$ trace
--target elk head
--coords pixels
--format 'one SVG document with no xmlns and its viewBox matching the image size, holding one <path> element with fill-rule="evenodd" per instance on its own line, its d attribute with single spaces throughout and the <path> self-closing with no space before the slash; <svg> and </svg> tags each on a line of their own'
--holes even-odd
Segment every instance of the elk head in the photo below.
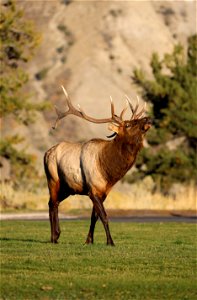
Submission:
<svg viewBox="0 0 197 300">
<path fill-rule="evenodd" d="M 66 97 L 67 107 L 68 105 L 68 110 L 65 112 L 60 111 L 57 107 L 55 107 L 58 117 L 53 128 L 54 130 L 60 120 L 70 114 L 75 115 L 90 122 L 97 123 L 109 123 L 108 129 L 114 133 L 106 137 L 110 138 L 115 137 L 120 139 L 124 138 L 126 143 L 130 143 L 131 140 L 136 142 L 143 139 L 144 135 L 148 130 L 151 126 L 151 119 L 148 117 L 142 117 L 145 112 L 146 102 L 142 109 L 138 113 L 139 103 L 139 98 L 137 97 L 138 102 L 135 108 L 133 106 L 128 96 L 126 96 L 127 104 L 125 108 L 121 112 L 120 116 L 116 116 L 114 108 L 114 104 L 111 97 L 111 117 L 103 119 L 97 119 L 86 115 L 78 104 L 78 110 L 73 106 L 64 87 L 62 86 L 63 91 Z M 130 120 L 123 120 L 123 116 L 128 106 L 130 107 L 132 114 Z"/>
<path fill-rule="evenodd" d="M 138 142 L 142 140 L 145 134 L 148 130 L 151 127 L 152 123 L 151 119 L 148 117 L 143 117 L 144 112 L 145 114 L 146 102 L 140 112 L 137 113 L 139 106 L 139 98 L 137 97 L 138 102 L 135 108 L 134 109 L 132 105 L 130 99 L 126 95 L 127 102 L 132 112 L 132 116 L 131 116 L 130 120 L 123 120 L 118 124 L 113 123 L 109 124 L 108 129 L 114 132 L 113 133 L 113 134 L 107 137 L 110 138 L 116 136 L 120 139 L 124 139 L 127 144 Z"/>
</svg>

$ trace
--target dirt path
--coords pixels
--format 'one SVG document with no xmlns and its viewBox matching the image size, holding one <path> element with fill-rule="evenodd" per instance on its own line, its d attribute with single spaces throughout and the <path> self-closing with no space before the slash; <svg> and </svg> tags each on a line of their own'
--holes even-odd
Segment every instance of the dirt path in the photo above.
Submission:
<svg viewBox="0 0 197 300">
<path fill-rule="evenodd" d="M 49 218 L 49 216 L 48 212 L 33 212 L 29 213 L 4 213 L 0 214 L 0 220 L 48 220 Z M 76 219 L 79 218 L 75 216 L 71 216 L 60 213 L 59 216 L 60 219 Z"/>
<path fill-rule="evenodd" d="M 197 217 L 195 213 L 180 213 L 176 212 L 172 213 L 168 212 L 163 213 L 161 212 L 156 212 L 152 213 L 147 211 L 139 213 L 140 212 L 136 213 L 135 210 L 132 214 L 128 215 L 117 214 L 113 215 L 114 214 L 108 214 L 112 217 L 110 217 L 110 221 L 115 222 L 138 222 L 142 223 L 153 222 L 177 222 L 196 223 L 197 221 Z M 4 213 L 0 214 L 0 219 L 1 221 L 6 220 L 41 220 L 46 221 L 44 220 L 49 220 L 48 212 L 32 212 L 30 213 Z M 81 216 L 71 215 L 60 213 L 58 217 L 62 220 L 75 220 L 90 219 L 90 216 L 86 214 Z"/>
</svg>

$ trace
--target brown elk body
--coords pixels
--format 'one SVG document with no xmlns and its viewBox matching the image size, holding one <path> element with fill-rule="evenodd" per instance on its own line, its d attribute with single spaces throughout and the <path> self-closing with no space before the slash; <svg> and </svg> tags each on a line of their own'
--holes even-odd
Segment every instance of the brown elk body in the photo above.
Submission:
<svg viewBox="0 0 197 300">
<path fill-rule="evenodd" d="M 133 114 L 131 120 L 122 121 L 122 118 L 125 108 L 119 117 L 115 116 L 113 102 L 111 105 L 112 117 L 108 119 L 95 119 L 87 116 L 81 109 L 77 110 L 73 107 L 68 97 L 66 92 L 63 88 L 67 98 L 67 102 L 69 109 L 65 114 L 57 110 L 58 117 L 57 121 L 70 113 L 94 123 L 109 123 L 109 129 L 113 131 L 115 138 L 111 140 L 93 139 L 87 142 L 79 143 L 62 142 L 54 146 L 45 153 L 44 159 L 44 163 L 48 184 L 50 197 L 49 204 L 49 212 L 51 228 L 51 243 L 57 243 L 60 233 L 58 214 L 58 209 L 59 203 L 71 195 L 77 194 L 84 195 L 88 195 L 92 201 L 93 205 L 90 228 L 86 241 L 87 244 L 93 244 L 94 229 L 96 223 L 99 217 L 103 224 L 106 234 L 108 245 L 114 245 L 109 228 L 107 215 L 104 208 L 103 203 L 114 184 L 122 178 L 133 165 L 136 159 L 138 152 L 142 148 L 144 135 L 151 125 L 150 119 L 146 117 L 141 117 L 145 109 L 137 114 L 138 104 L 134 110 L 130 102 L 129 104 Z"/>
</svg>

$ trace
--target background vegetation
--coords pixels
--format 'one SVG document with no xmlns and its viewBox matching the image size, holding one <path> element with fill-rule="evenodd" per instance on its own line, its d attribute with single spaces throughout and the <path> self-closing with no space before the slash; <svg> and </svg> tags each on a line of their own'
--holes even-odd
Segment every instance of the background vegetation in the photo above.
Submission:
<svg viewBox="0 0 197 300">
<path fill-rule="evenodd" d="M 43 109 L 47 106 L 44 103 L 38 104 L 33 103 L 30 98 L 29 93 L 24 90 L 24 87 L 28 81 L 28 75 L 26 71 L 26 63 L 32 58 L 36 48 L 39 44 L 41 40 L 41 36 L 35 29 L 33 23 L 25 19 L 23 14 L 23 10 L 17 8 L 15 1 L 10 0 L 1 4 L 0 27 L 0 38 L 1 42 L 0 53 L 0 62 L 1 66 L 0 73 L 0 91 L 1 95 L 0 110 L 0 117 L 2 118 L 2 122 L 5 122 L 5 118 L 11 115 L 17 122 L 21 122 L 27 125 L 35 120 L 36 116 L 35 112 Z M 38 176 L 35 164 L 36 157 L 26 153 L 25 149 L 17 150 L 16 145 L 20 144 L 23 140 L 20 136 L 10 133 L 9 136 L 5 136 L 1 139 L 0 146 L 0 156 L 10 159 L 11 167 L 12 180 L 16 185 L 19 179 L 21 183 L 27 183 L 26 178 L 30 179 Z"/>
<path fill-rule="evenodd" d="M 147 79 L 143 71 L 138 69 L 134 70 L 134 81 L 142 88 L 143 98 L 151 104 L 151 109 L 150 114 L 153 120 L 154 127 L 147 133 L 147 141 L 151 147 L 143 149 L 136 165 L 138 169 L 137 173 L 133 174 L 133 178 L 141 178 L 147 175 L 151 175 L 157 185 L 158 189 L 166 193 L 174 182 L 190 182 L 197 179 L 197 161 L 196 156 L 197 134 L 196 126 L 197 124 L 197 105 L 196 101 L 197 91 L 197 35 L 189 37 L 187 52 L 181 44 L 175 46 L 172 54 L 166 54 L 161 60 L 156 52 L 153 54 L 150 64 L 152 69 L 153 79 L 151 80 Z"/>
<path fill-rule="evenodd" d="M 23 2 L 11 0 L 4 0 L 1 5 L 0 28 L 1 47 L 0 51 L 1 75 L 0 90 L 1 94 L 0 113 L 2 124 L 12 124 L 9 120 L 25 125 L 20 133 L 24 130 L 24 137 L 14 134 L 10 125 L 10 132 L 2 137 L 0 144 L 0 165 L 2 157 L 6 159 L 11 167 L 9 182 L 4 182 L 2 190 L 3 208 L 24 207 L 43 207 L 47 194 L 46 182 L 40 180 L 40 173 L 45 173 L 41 167 L 43 154 L 52 144 L 66 137 L 76 140 L 83 139 L 79 134 L 79 126 L 77 122 L 56 131 L 54 135 L 49 135 L 48 130 L 55 116 L 52 110 L 43 116 L 35 113 L 47 107 L 44 103 L 38 104 L 28 90 L 27 85 L 29 77 L 28 69 L 33 80 L 29 86 L 31 91 L 35 88 L 40 103 L 43 95 L 55 104 L 56 100 L 61 105 L 64 101 L 59 88 L 60 83 L 70 86 L 76 86 L 76 101 L 79 94 L 89 106 L 94 94 L 103 90 L 96 86 L 95 82 L 104 86 L 103 93 L 96 95 L 103 99 L 110 90 L 118 91 L 122 96 L 122 87 L 130 89 L 129 75 L 130 69 L 126 72 L 126 59 L 137 62 L 143 62 L 143 67 L 146 63 L 142 50 L 137 57 L 133 46 L 134 42 L 130 43 L 131 37 L 145 46 L 145 40 L 141 33 L 141 24 L 144 19 L 140 5 L 134 7 L 126 2 L 113 8 L 106 2 L 101 11 L 97 2 L 93 3 L 91 10 L 79 3 L 75 4 L 71 1 L 66 1 L 68 5 L 57 2 L 51 2 L 49 7 L 43 0 L 36 4 L 27 5 Z M 134 73 L 134 81 L 142 90 L 143 97 L 150 103 L 150 114 L 154 121 L 154 126 L 147 135 L 149 147 L 143 150 L 136 163 L 137 171 L 126 177 L 130 183 L 137 182 L 136 186 L 128 187 L 124 197 L 130 204 L 134 198 L 151 208 L 151 203 L 162 203 L 177 196 L 170 192 L 169 198 L 161 196 L 161 202 L 155 201 L 152 192 L 161 191 L 166 195 L 174 183 L 188 183 L 185 192 L 181 190 L 182 200 L 178 202 L 183 203 L 189 187 L 191 186 L 190 198 L 194 199 L 196 171 L 196 94 L 196 58 L 197 40 L 196 36 L 191 36 L 188 40 L 187 50 L 181 45 L 177 45 L 172 54 L 166 54 L 161 60 L 158 54 L 154 53 L 150 63 L 153 75 L 151 81 L 142 70 L 136 69 Z M 168 30 L 173 31 L 170 24 L 177 19 L 188 28 L 186 35 L 190 32 L 190 15 L 185 6 L 158 5 L 158 9 L 145 3 L 155 17 L 154 22 L 161 21 L 168 16 Z M 77 29 L 82 25 L 71 18 L 64 21 L 64 9 L 74 13 L 78 16 L 82 13 L 91 13 L 91 25 L 83 23 L 84 28 L 81 32 Z M 32 200 L 25 204 L 30 188 L 43 197 L 38 201 Z M 135 26 L 130 26 L 130 20 L 128 10 L 140 17 L 133 21 Z M 33 18 L 44 36 L 41 44 L 41 35 L 29 19 Z M 28 139 L 30 149 L 34 149 L 34 155 L 30 154 L 23 146 Z M 162 52 L 166 44 L 167 36 L 156 49 Z M 42 50 L 35 58 L 34 55 L 39 44 L 43 46 Z M 117 30 L 126 38 L 116 41 Z M 27 125 L 39 119 L 33 130 Z M 36 66 L 32 67 L 28 63 L 34 56 Z M 99 11 L 101 22 L 95 22 L 95 16 Z M 119 53 L 127 53 L 125 61 L 121 59 Z M 44 182 L 45 186 L 44 194 L 38 189 Z M 122 203 L 122 194 L 119 194 L 117 203 Z M 154 44 L 146 47 L 146 51 L 155 48 Z M 20 187 L 24 197 L 15 191 Z M 42 13 L 44 8 L 44 18 L 39 18 Z M 129 78 L 125 86 L 121 83 L 126 82 L 125 78 Z M 146 195 L 139 194 L 140 188 Z M 80 76 L 85 72 L 88 77 Z M 61 14 L 61 18 L 52 17 Z M 94 31 L 86 34 L 90 28 Z M 93 48 L 99 41 L 99 47 Z M 90 130 L 84 126 L 84 132 Z M 103 113 L 103 106 L 98 113 Z M 47 30 L 50 26 L 52 34 Z M 102 65 L 100 58 L 106 63 Z M 139 207 L 136 200 L 134 206 Z M 128 35 L 127 26 L 131 31 Z M 156 40 L 161 38 L 156 34 Z M 95 109 L 93 104 L 92 109 L 93 114 Z M 174 200 L 170 207 L 174 207 Z M 182 14 L 178 13 L 180 7 Z M 79 73 L 77 66 L 81 68 Z"/>
</svg>

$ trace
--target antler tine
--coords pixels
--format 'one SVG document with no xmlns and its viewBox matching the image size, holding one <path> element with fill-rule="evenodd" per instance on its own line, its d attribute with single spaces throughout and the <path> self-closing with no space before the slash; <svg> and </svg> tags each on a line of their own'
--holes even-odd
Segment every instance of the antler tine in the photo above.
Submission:
<svg viewBox="0 0 197 300">
<path fill-rule="evenodd" d="M 61 85 L 61 86 L 66 97 L 66 99 L 70 99 L 69 98 L 68 94 L 63 85 Z"/>
<path fill-rule="evenodd" d="M 146 103 L 145 101 L 144 106 L 141 111 L 137 114 L 137 111 L 139 107 L 139 103 L 140 103 L 138 95 L 137 96 L 137 104 L 134 110 L 132 103 L 131 105 L 130 99 L 126 94 L 125 96 L 127 100 L 129 105 L 132 112 L 132 115 L 131 120 L 134 119 L 138 119 L 142 116 L 146 109 Z"/>
<path fill-rule="evenodd" d="M 143 114 L 146 110 L 146 102 L 144 102 L 144 105 L 142 109 L 135 117 L 135 119 L 139 119 Z"/>
<path fill-rule="evenodd" d="M 68 106 L 69 110 L 67 111 L 70 113 L 76 114 L 76 112 L 78 116 L 79 111 L 76 110 L 74 106 L 73 106 L 71 102 L 68 94 L 63 85 L 61 85 L 61 86 L 66 97 L 66 102 Z"/>
<path fill-rule="evenodd" d="M 73 114 L 77 116 L 82 117 L 82 112 L 76 110 L 72 104 L 69 98 L 68 94 L 63 85 L 61 85 L 61 86 L 66 97 L 66 103 L 68 107 L 68 110 L 65 112 L 60 111 L 55 105 L 55 109 L 58 117 L 57 118 L 53 127 L 51 128 L 56 129 L 57 126 L 59 121 L 63 118 L 70 114 Z"/>
<path fill-rule="evenodd" d="M 130 101 L 130 98 L 126 95 L 125 95 L 129 104 L 130 108 L 132 112 L 132 116 L 131 119 L 134 119 L 139 106 L 139 99 L 137 96 L 137 104 L 135 108 L 133 108 L 133 106 Z"/>
<path fill-rule="evenodd" d="M 115 114 L 114 104 L 112 98 L 112 96 L 110 96 L 111 110 L 111 114 L 113 118 Z"/>
<path fill-rule="evenodd" d="M 133 114 L 134 114 L 134 110 L 133 106 L 130 101 L 130 99 L 126 94 L 125 96 L 128 102 L 130 108 Z"/>
<path fill-rule="evenodd" d="M 139 105 L 139 99 L 137 96 L 137 104 L 135 108 L 133 108 L 133 106 L 130 101 L 130 98 L 126 95 L 125 95 L 128 101 L 130 108 L 132 112 L 131 120 L 134 119 L 135 119 L 136 113 L 138 109 Z"/>
<path fill-rule="evenodd" d="M 63 113 L 56 107 L 58 106 L 55 106 L 55 110 L 56 112 L 58 117 L 55 122 L 54 126 L 51 127 L 54 129 L 56 129 L 58 123 L 60 119 L 64 118 L 67 114 L 67 112 Z"/>
<path fill-rule="evenodd" d="M 122 122 L 122 117 L 120 116 L 119 118 L 115 113 L 114 104 L 111 96 L 110 95 L 111 107 L 112 121 L 113 122 L 118 123 L 120 125 Z"/>
<path fill-rule="evenodd" d="M 139 98 L 137 95 L 137 103 L 135 109 L 134 108 L 133 114 L 131 118 L 131 120 L 134 119 L 136 119 L 136 114 L 139 107 Z"/>
<path fill-rule="evenodd" d="M 128 99 L 126 99 L 126 105 L 124 109 L 122 111 L 120 115 L 120 119 L 123 120 L 123 116 L 128 107 L 129 103 Z"/>
<path fill-rule="evenodd" d="M 134 113 L 132 118 L 135 119 L 136 118 L 136 114 L 139 107 L 139 98 L 137 94 L 137 104 L 134 110 Z"/>
<path fill-rule="evenodd" d="M 77 104 L 77 105 L 79 109 L 79 111 L 82 117 L 85 118 L 86 116 L 85 112 L 84 112 L 79 104 Z"/>
</svg>

